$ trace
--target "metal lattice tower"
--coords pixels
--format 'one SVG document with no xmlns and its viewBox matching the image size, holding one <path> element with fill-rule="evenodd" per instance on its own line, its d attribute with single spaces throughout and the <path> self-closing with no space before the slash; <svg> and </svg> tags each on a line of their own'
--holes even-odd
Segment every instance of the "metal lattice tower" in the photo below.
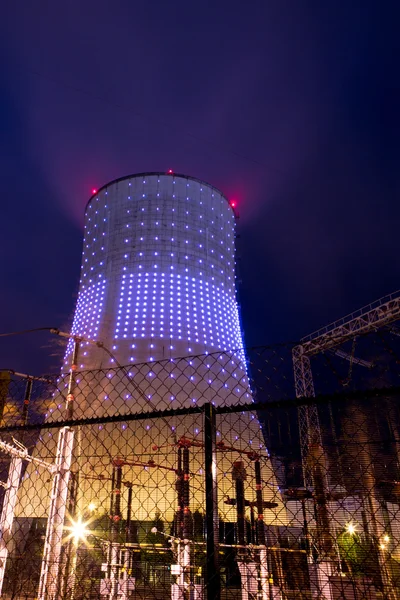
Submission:
<svg viewBox="0 0 400 600">
<path fill-rule="evenodd" d="M 315 397 L 315 393 L 310 358 L 314 355 L 324 352 L 342 344 L 360 334 L 365 334 L 387 325 L 400 318 L 400 292 L 394 292 L 315 332 L 303 338 L 300 344 L 294 347 L 292 352 L 296 398 L 310 398 Z M 307 406 L 302 406 L 298 408 L 301 447 L 305 486 L 314 487 L 308 459 L 310 448 L 314 445 L 322 446 L 321 434 L 317 409 L 316 405 L 311 404 Z"/>
</svg>

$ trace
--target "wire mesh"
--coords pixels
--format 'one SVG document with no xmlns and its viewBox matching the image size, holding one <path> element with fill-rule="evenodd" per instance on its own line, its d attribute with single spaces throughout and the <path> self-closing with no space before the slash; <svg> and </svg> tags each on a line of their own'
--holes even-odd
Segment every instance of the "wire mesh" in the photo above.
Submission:
<svg viewBox="0 0 400 600">
<path fill-rule="evenodd" d="M 292 358 L 294 345 L 254 348 L 245 353 L 236 351 L 93 371 L 72 371 L 55 377 L 27 378 L 5 371 L 0 374 L 0 477 L 1 481 L 0 552 L 0 583 L 3 597 L 52 599 L 127 598 L 190 600 L 218 597 L 244 600 L 370 598 L 394 599 L 400 596 L 400 435 L 398 350 L 400 339 L 391 327 L 310 358 L 315 397 L 296 398 Z M 317 415 L 318 436 L 309 435 L 310 423 L 304 421 L 304 409 L 312 407 Z"/>
</svg>

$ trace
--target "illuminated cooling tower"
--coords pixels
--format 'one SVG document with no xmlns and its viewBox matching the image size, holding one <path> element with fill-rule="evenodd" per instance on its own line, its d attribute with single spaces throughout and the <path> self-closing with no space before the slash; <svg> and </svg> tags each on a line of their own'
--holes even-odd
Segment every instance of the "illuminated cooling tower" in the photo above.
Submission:
<svg viewBox="0 0 400 600">
<path fill-rule="evenodd" d="M 195 406 L 209 401 L 218 406 L 252 402 L 247 376 L 235 289 L 235 214 L 229 202 L 217 189 L 194 178 L 173 174 L 147 173 L 123 178 L 105 185 L 92 196 L 86 208 L 84 243 L 79 294 L 73 325 L 73 333 L 104 344 L 120 364 L 128 365 L 127 376 L 121 376 L 112 357 L 102 349 L 86 342 L 82 343 L 78 364 L 80 374 L 74 416 L 89 418 Z M 172 443 L 183 436 L 201 441 L 203 435 L 202 416 L 194 415 L 177 418 L 94 425 L 84 430 L 79 441 L 78 462 L 82 502 L 86 503 L 93 498 L 106 505 L 111 490 L 102 482 L 96 484 L 96 473 L 111 474 L 111 457 L 120 456 L 133 461 L 154 459 L 157 463 L 176 468 L 176 449 Z M 177 507 L 173 472 L 153 469 L 149 472 L 139 468 L 125 468 L 124 476 L 136 479 L 142 487 L 137 489 L 135 517 L 140 520 L 150 519 L 158 509 L 171 521 Z M 257 417 L 252 413 L 224 415 L 218 422 L 218 440 L 238 449 L 253 449 L 266 454 L 265 444 Z M 234 493 L 231 472 L 232 462 L 244 457 L 234 452 L 221 462 L 225 475 L 220 496 Z M 22 512 L 29 516 L 43 515 L 44 496 L 27 501 Z M 266 458 L 264 479 L 268 484 L 265 490 L 265 498 L 270 500 L 276 491 L 270 463 Z M 201 447 L 192 453 L 191 470 L 201 476 L 203 464 Z M 65 404 L 57 396 L 47 419 L 61 419 Z M 200 484 L 191 499 L 192 509 L 205 504 Z M 71 360 L 71 345 L 66 354 L 65 371 L 69 368 Z M 47 440 L 47 449 L 39 444 L 36 451 L 41 455 L 49 455 Z M 225 505 L 220 510 L 234 518 L 234 510 Z"/>
<path fill-rule="evenodd" d="M 235 218 L 233 210 L 226 198 L 216 189 L 198 180 L 184 176 L 150 173 L 124 178 L 104 186 L 90 200 L 86 208 L 85 231 L 80 289 L 73 328 L 75 333 L 110 344 L 118 361 L 123 365 L 242 348 L 242 342 L 235 293 Z M 108 356 L 88 346 L 80 360 L 82 369 L 112 366 Z"/>
</svg>

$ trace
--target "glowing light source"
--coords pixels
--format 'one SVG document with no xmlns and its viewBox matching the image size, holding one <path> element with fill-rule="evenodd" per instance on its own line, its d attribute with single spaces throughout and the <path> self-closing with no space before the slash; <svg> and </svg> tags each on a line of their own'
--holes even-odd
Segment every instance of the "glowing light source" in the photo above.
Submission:
<svg viewBox="0 0 400 600">
<path fill-rule="evenodd" d="M 65 528 L 69 532 L 68 539 L 72 539 L 76 546 L 80 541 L 87 542 L 86 536 L 90 533 L 87 527 L 88 523 L 82 521 L 82 517 L 80 515 L 75 521 L 71 519 L 71 525 Z"/>
<path fill-rule="evenodd" d="M 97 193 L 97 189 L 95 188 L 92 189 L 92 194 L 96 194 Z"/>
<path fill-rule="evenodd" d="M 357 530 L 356 525 L 351 522 L 350 522 L 346 524 L 345 529 L 346 527 L 346 531 L 349 535 L 353 535 L 355 534 Z"/>
</svg>

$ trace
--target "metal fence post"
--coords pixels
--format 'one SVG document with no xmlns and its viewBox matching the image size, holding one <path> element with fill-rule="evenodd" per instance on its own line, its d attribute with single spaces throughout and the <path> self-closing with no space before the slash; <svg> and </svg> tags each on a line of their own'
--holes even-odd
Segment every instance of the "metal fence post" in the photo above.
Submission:
<svg viewBox="0 0 400 600">
<path fill-rule="evenodd" d="M 210 403 L 204 404 L 204 433 L 205 477 L 206 499 L 206 568 L 205 587 L 207 595 L 207 600 L 220 600 L 221 586 L 219 560 L 219 521 L 218 510 L 217 477 L 216 440 L 216 420 L 215 407 Z"/>
<path fill-rule="evenodd" d="M 55 464 L 57 468 L 53 481 L 41 569 L 37 600 L 55 600 L 60 596 L 60 592 L 63 582 L 68 581 L 69 574 L 62 567 L 60 560 L 62 554 L 65 516 L 71 465 L 74 445 L 74 430 L 67 426 L 60 429 L 59 433 Z M 74 409 L 76 389 L 76 382 L 80 344 L 80 338 L 74 337 L 73 351 L 67 391 L 66 418 L 71 421 L 74 416 Z"/>
</svg>

